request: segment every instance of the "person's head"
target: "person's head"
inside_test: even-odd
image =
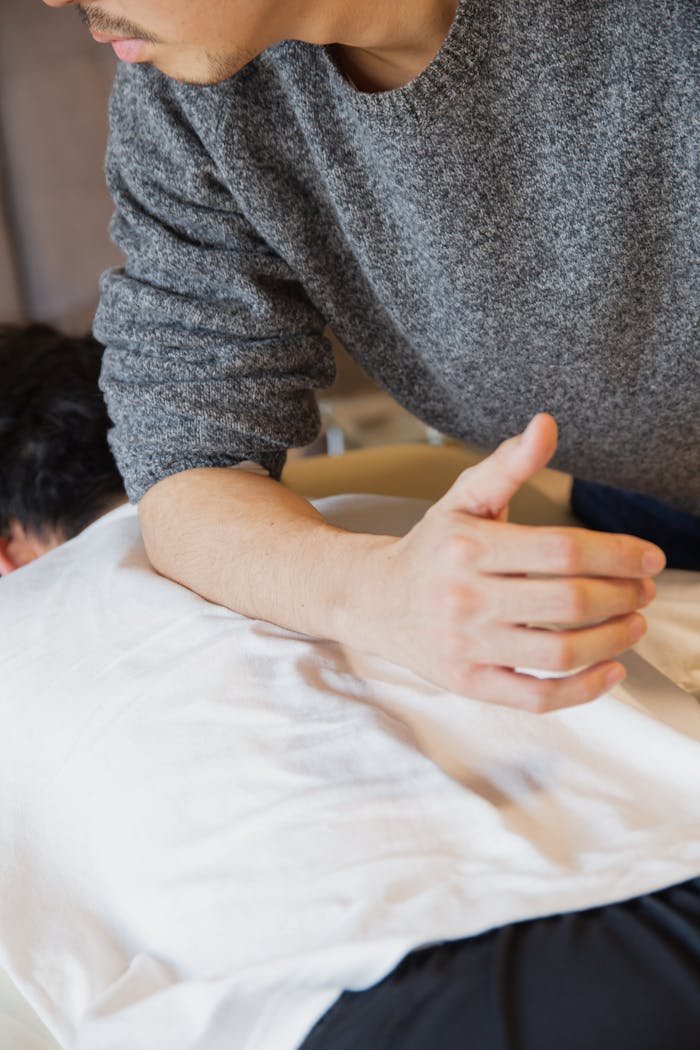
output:
[[[102,348],[92,337],[68,337],[43,324],[23,327],[0,325],[0,574],[8,573],[74,536],[111,507],[125,500],[124,488],[106,439],[110,421],[98,385]]]
[[[214,0],[43,0],[50,7],[72,7],[79,12],[96,40],[112,44],[119,57],[128,62],[147,62],[174,79],[199,84],[219,82],[233,75],[266,49],[282,41],[292,39],[318,45],[335,44],[357,48],[397,48],[414,21],[419,20],[421,39],[425,15],[443,17],[447,9],[451,21],[457,0],[414,0],[407,12],[389,0]]]
[[[293,37],[305,40],[305,29],[310,13],[315,27],[324,7],[333,6],[337,0],[82,0],[43,0],[51,7],[76,6],[96,39],[103,42],[121,41],[114,49],[125,61],[148,61],[170,77],[194,83],[211,83],[223,80],[237,72],[253,58],[275,43]]]

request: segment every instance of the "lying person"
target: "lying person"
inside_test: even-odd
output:
[[[357,1050],[484,1050],[509,1044],[523,1050],[695,1050],[700,1032],[700,714],[696,700],[632,653],[628,683],[590,704],[539,717],[447,693],[383,659],[242,617],[154,573],[143,549],[135,507],[125,504],[104,513],[72,539],[5,579],[0,587],[0,843],[0,961],[63,1046],[86,1050]],[[700,583],[693,573],[669,573],[660,582],[661,617],[643,643],[657,642],[671,677],[700,692]],[[426,510],[421,502],[342,497],[316,502],[329,522],[369,532],[405,532]],[[41,491],[52,479],[43,473],[27,518],[42,533]],[[691,641],[679,649],[680,626]]]
[[[562,580],[554,565],[570,539],[553,529],[536,562],[545,579],[525,581],[516,573],[517,563],[492,543],[506,519],[508,500],[526,480],[550,459],[556,442],[556,425],[551,417],[539,415],[522,435],[509,441],[458,480],[433,513],[412,528],[404,541],[439,568],[444,590],[427,601],[421,587],[420,558],[410,573],[405,562],[401,577],[401,600],[392,613],[396,623],[425,623],[424,606],[433,610],[427,632],[453,662],[466,645],[481,663],[469,665],[457,691],[476,676],[491,700],[537,711],[589,701],[624,678],[624,667],[615,659],[643,635],[646,622],[638,612],[655,594],[650,573],[659,571],[665,560],[661,550],[630,536],[589,538],[588,546],[602,557],[591,579],[584,575],[593,564],[570,565],[572,575]],[[4,567],[6,571],[34,557],[94,518],[108,501],[124,501],[123,488],[105,441],[108,419],[94,381],[100,349],[92,342],[86,345],[70,389],[56,405],[52,402],[65,365],[50,341],[58,339],[64,354],[73,352],[70,342],[43,329],[43,344],[34,329],[18,340],[6,332],[3,353],[8,358],[4,397],[4,459],[14,464],[5,481]],[[447,519],[462,521],[468,503],[479,518],[481,531],[445,542],[441,530]],[[40,521],[31,518],[23,507],[42,478],[51,496]],[[543,682],[509,669],[524,664],[578,672]],[[60,401],[75,390],[79,375],[92,391],[82,413]],[[508,526],[512,541],[521,547],[541,547],[541,529],[527,531]],[[490,668],[494,641],[508,649],[508,667]],[[83,445],[99,445],[99,462],[83,468]],[[338,622],[348,610],[343,590],[337,593],[333,613]],[[457,622],[466,603],[471,605],[472,628],[467,633]],[[407,629],[400,664],[409,665],[410,633]],[[478,572],[464,577],[465,560],[478,562]],[[558,624],[558,632],[533,629],[541,621]],[[363,566],[363,549],[356,549],[354,563],[358,570]],[[454,628],[445,636],[440,625],[446,615]],[[83,511],[66,511],[66,503],[90,508]],[[387,536],[374,541],[378,547],[395,540]],[[64,429],[62,433],[55,418],[61,408]],[[510,574],[507,591],[503,588],[502,573]],[[501,478],[494,490],[494,463]],[[33,353],[24,355],[25,343],[33,343]],[[369,634],[363,648],[375,651]],[[41,436],[29,433],[41,421]],[[581,693],[581,674],[588,684]],[[511,691],[517,679],[517,698]]]
[[[63,335],[47,325],[36,324],[26,327],[0,325],[0,452],[3,468],[0,474],[0,574],[8,574],[73,536],[111,507],[126,500],[123,484],[106,440],[109,418],[97,384],[103,349],[92,337],[77,338]]]

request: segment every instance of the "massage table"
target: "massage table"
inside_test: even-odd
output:
[[[437,500],[462,471],[477,461],[483,455],[477,449],[449,446],[412,446],[402,445],[349,452],[337,457],[313,457],[289,461],[283,480],[288,486],[309,498],[318,498],[339,493],[372,493]],[[577,524],[568,509],[569,477],[558,472],[546,470],[542,472],[516,496],[511,505],[511,520],[529,524]],[[6,975],[0,971],[0,1049],[5,1050],[57,1050],[57,1046],[44,1026]],[[663,692],[663,680],[659,676],[659,687]],[[634,653],[630,672],[635,670]]]

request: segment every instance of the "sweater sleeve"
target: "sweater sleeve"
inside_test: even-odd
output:
[[[331,349],[322,335],[324,323],[288,265],[258,236],[251,221],[243,215],[205,145],[206,127],[215,135],[217,122],[203,119],[223,98],[216,90],[178,86],[148,67],[125,67],[119,72],[112,96],[106,174],[116,208],[111,236],[126,257],[123,267],[103,274],[95,334],[105,345],[101,383],[113,425],[109,440],[131,500],[136,503],[153,484],[169,475],[191,468],[231,466],[251,459],[279,478],[288,448],[311,442],[319,431],[319,417],[313,390],[332,383],[334,369]]]

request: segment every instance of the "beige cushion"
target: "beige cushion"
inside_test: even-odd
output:
[[[440,498],[462,472],[483,457],[484,451],[469,446],[451,447],[406,444],[371,448],[348,452],[338,456],[316,456],[289,461],[282,480],[291,488],[308,498],[317,498],[335,494],[357,492],[413,497],[435,500]],[[531,524],[555,524],[570,525],[578,523],[568,508],[571,478],[559,472],[547,470],[537,475],[511,502],[511,520]]]

